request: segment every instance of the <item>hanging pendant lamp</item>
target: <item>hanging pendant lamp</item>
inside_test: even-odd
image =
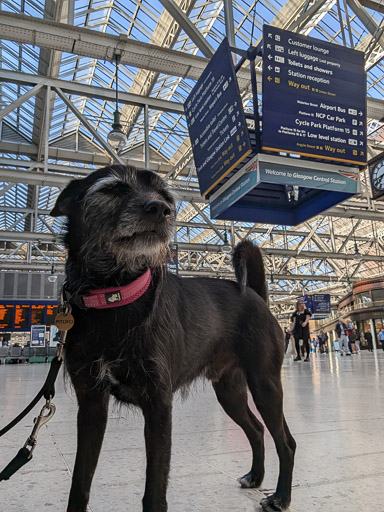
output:
[[[116,101],[115,99],[116,107],[114,113],[114,120],[112,125],[112,129],[109,133],[107,137],[108,142],[113,148],[120,149],[124,147],[127,142],[127,138],[125,134],[122,129],[122,126],[120,122],[120,114],[118,104],[118,74],[119,64],[122,57],[118,54],[114,55],[116,66],[115,84],[116,90]]]

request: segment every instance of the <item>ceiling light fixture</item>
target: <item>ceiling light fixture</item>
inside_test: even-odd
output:
[[[120,122],[120,118],[118,94],[118,73],[119,65],[121,58],[120,54],[115,54],[114,56],[116,65],[115,82],[116,93],[116,97],[115,101],[116,105],[114,113],[114,120],[112,125],[112,129],[109,133],[107,137],[108,142],[113,148],[117,149],[121,149],[125,146],[127,142],[127,138],[125,134],[122,130],[122,126]]]
[[[359,251],[358,248],[355,236],[355,232],[354,227],[353,220],[351,217],[352,227],[352,233],[354,241],[354,250],[353,259],[358,260],[360,260],[362,256]]]
[[[221,247],[223,251],[227,251],[231,249],[231,245],[229,239],[228,240],[228,235],[226,227],[224,229],[223,245]]]
[[[53,254],[52,261],[51,272],[49,276],[48,277],[48,281],[51,283],[53,283],[57,281],[57,276],[55,273],[55,263],[54,265],[55,253],[54,246],[53,244],[52,249]]]

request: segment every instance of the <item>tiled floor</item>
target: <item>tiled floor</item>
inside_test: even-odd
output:
[[[383,439],[384,417],[384,351],[373,354],[365,352],[360,355],[341,358],[337,355],[315,354],[310,363],[294,362],[286,355],[283,370],[286,418],[298,445],[294,477],[291,512],[341,512],[384,511],[384,450]],[[219,407],[210,385],[200,383],[193,390],[188,400],[175,399],[173,437],[173,452],[168,496],[169,512],[255,512],[261,510],[258,503],[264,494],[274,489],[277,478],[277,458],[271,438],[266,433],[266,477],[261,491],[240,489],[235,479],[249,470],[251,454],[246,437]],[[65,512],[76,445],[76,405],[73,392],[60,375],[54,402],[57,407],[56,415],[41,431],[33,460],[8,481],[1,483],[0,512],[31,512],[40,511]],[[105,441],[93,485],[89,510],[93,512],[140,512],[144,483],[145,459],[142,414],[124,409],[111,409]],[[29,402],[41,385],[48,370],[48,365],[0,365],[0,388],[2,392],[0,411],[0,427],[4,426]],[[32,413],[0,441],[1,467],[5,466],[23,444],[30,433],[33,417]]]

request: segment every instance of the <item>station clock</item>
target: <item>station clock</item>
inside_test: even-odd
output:
[[[384,196],[384,153],[381,154],[373,158],[369,163],[369,169],[372,191],[373,199],[378,199]]]

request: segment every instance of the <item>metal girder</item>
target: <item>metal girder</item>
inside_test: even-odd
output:
[[[68,172],[73,173],[73,176],[65,176],[54,173],[47,173],[26,171],[22,171],[18,169],[0,168],[0,178],[2,181],[15,183],[22,182],[33,185],[41,185],[52,186],[62,188],[66,185],[71,178],[76,175],[77,167],[71,167]],[[380,221],[384,221],[384,215],[383,211],[375,210],[362,210],[358,209],[359,203],[348,202],[347,205],[343,204],[339,206],[330,209],[319,215],[337,217],[362,219]],[[174,187],[172,188],[179,200],[186,201],[190,201],[194,200],[199,203],[207,203],[208,200],[202,199],[198,190],[183,189]],[[84,170],[81,168],[79,174],[83,174]],[[26,166],[31,162],[25,162]],[[180,186],[183,186],[183,182],[180,182]]]
[[[2,119],[11,112],[15,109],[19,107],[23,102],[28,100],[31,97],[37,94],[40,90],[45,84],[44,80],[42,80],[41,83],[37,84],[28,91],[22,95],[20,96],[14,101],[1,110],[0,111],[0,120]],[[30,85],[32,84],[27,84]]]
[[[384,13],[384,6],[382,1],[372,0],[360,0],[360,4],[373,10],[379,12]]]
[[[49,159],[72,162],[80,162],[99,167],[110,165],[112,159],[104,153],[95,152],[91,153],[75,150],[61,149],[54,146],[49,146],[48,151]],[[33,159],[37,157],[37,147],[32,144],[23,144],[8,142],[0,142],[0,153],[25,155]],[[70,173],[75,172],[81,174],[87,174],[93,170],[92,168],[87,169],[82,167],[48,163],[48,169],[58,172],[66,172]],[[32,161],[0,158],[0,165],[13,165],[19,167],[40,168],[44,167],[44,163],[31,160]],[[119,156],[125,165],[132,165],[139,168],[144,168],[144,160],[138,160],[129,157],[129,153]],[[168,172],[172,166],[163,161],[151,161],[150,164],[152,170],[164,173]]]
[[[328,0],[316,0],[312,5],[312,6],[300,14],[300,16],[290,25],[288,29],[291,31],[295,31],[301,27],[307,20],[315,16],[318,12]]]
[[[384,49],[384,36],[379,28],[376,23],[374,19],[364,8],[357,0],[346,0],[347,3],[352,10],[360,20],[367,29],[372,35],[372,36],[376,38],[381,47]]]
[[[354,260],[354,254],[350,253],[335,253],[319,251],[302,251],[300,254],[300,258],[305,259],[320,259],[322,258],[327,259],[329,258],[343,260]],[[296,250],[292,249],[284,249],[266,248],[264,250],[265,254],[270,255],[297,257],[298,255]],[[365,261],[372,261],[383,262],[383,256],[369,255],[361,255],[361,259]],[[310,279],[310,276],[307,277]]]
[[[31,185],[49,186],[63,188],[67,185],[70,180],[76,177],[76,167],[72,167],[69,172],[73,175],[69,176],[48,172],[49,173],[41,172],[22,171],[18,169],[0,168],[0,181],[17,183],[22,182]],[[174,189],[174,191],[180,200],[185,201],[190,201],[194,200],[199,203],[205,203],[206,201],[202,199],[199,192],[197,191],[178,189]]]
[[[16,42],[30,44],[34,46],[67,52],[96,59],[102,59],[113,62],[115,53],[121,53],[121,64],[125,64],[142,69],[147,69],[176,76],[183,76],[197,80],[208,63],[207,59],[133,40],[124,35],[117,36],[88,29],[40,19],[29,16],[0,11],[0,31],[2,38]]]
[[[198,30],[176,3],[171,0],[160,0],[160,2],[163,6],[171,15],[185,32],[206,57],[211,58],[215,51]]]
[[[114,160],[121,164],[123,164],[122,160],[118,154],[100,135],[95,129],[89,121],[84,114],[82,114],[65,94],[58,88],[54,89],[58,95],[63,101],[67,106],[100,144],[111,157],[113,161]]]
[[[183,76],[197,80],[210,60],[185,53],[125,39],[127,44],[148,46],[147,52],[155,52],[157,67],[149,57],[139,67],[178,76]],[[114,92],[108,89],[51,78],[47,82],[54,88],[58,87],[68,94],[75,94],[90,97],[95,97],[110,101],[114,100]],[[180,113],[184,112],[183,105],[176,102],[161,100],[124,92],[119,92],[119,99],[122,103],[139,106],[147,104],[150,109]],[[0,70],[0,80],[7,81],[12,83],[35,84],[39,83],[47,78],[12,71]],[[384,101],[372,98],[367,98],[367,118],[380,120],[384,118]],[[106,44],[104,51],[110,51],[108,37],[120,38],[87,29],[75,28],[77,30],[86,32],[88,37],[94,34],[99,44]],[[246,70],[238,73],[240,88],[246,88],[250,82],[250,74]],[[23,15],[10,15],[0,10],[0,31],[2,30],[4,20],[8,22],[14,18]],[[23,38],[23,31],[16,40],[22,43],[37,44],[32,36]],[[29,23],[38,23],[35,28],[31,27],[31,32],[43,28],[39,25],[46,22],[26,16]],[[58,24],[57,29],[65,34],[69,31],[74,36],[75,29],[63,24]],[[129,60],[130,53],[125,54],[122,49],[122,63],[135,66],[134,59]],[[261,93],[261,70],[256,70],[258,81],[258,89]],[[95,55],[90,51],[91,55],[85,55],[94,58],[104,58],[100,53]],[[164,69],[168,66],[172,66],[174,62],[174,70]],[[108,60],[113,61],[114,52],[110,52],[111,56]],[[179,63],[184,59],[186,63],[183,67]],[[91,48],[93,44],[89,43],[85,48]],[[18,25],[15,21],[15,32]],[[74,54],[76,46],[72,46]],[[177,55],[172,57],[169,52]],[[5,33],[1,36],[6,39]],[[172,61],[173,57],[177,60]]]
[[[50,85],[54,88],[59,88],[65,93],[94,98],[98,98],[106,101],[115,102],[116,93],[112,89],[89,85],[71,81],[68,81],[56,78],[49,78],[42,76],[1,69],[0,72],[0,81],[18,84],[28,86],[33,85],[37,86]],[[182,104],[177,102],[158,99],[150,97],[141,96],[137,94],[128,93],[124,91],[119,91],[119,103],[143,107],[145,105],[152,109],[162,111],[172,112],[182,114],[184,113],[184,108]],[[32,92],[28,91],[29,95]]]
[[[278,229],[274,229],[270,230],[266,228],[255,225],[253,227],[253,233],[264,234],[269,233],[276,236],[281,236],[285,235],[304,239],[308,237],[309,232],[303,231],[286,230],[283,232]],[[183,227],[208,230],[211,229],[218,234],[217,231],[222,231],[228,227],[226,224],[218,222],[214,223],[212,229],[208,224],[192,222],[176,221],[176,228],[183,228]],[[312,238],[323,252],[327,252],[327,243],[332,237],[332,233],[315,233]],[[1,211],[6,212],[28,214],[35,213],[35,209],[32,208],[12,206],[2,206]],[[367,237],[355,234],[354,239],[359,242],[370,243],[373,241],[372,237]],[[335,233],[333,238],[344,241],[347,240],[352,240],[349,234],[347,235]],[[37,213],[40,216],[49,215],[50,210],[38,208]],[[237,226],[236,229],[237,232],[243,228]],[[334,252],[341,252],[335,248],[331,251]],[[11,188],[14,184],[9,184],[7,189]],[[305,224],[310,225],[307,221]],[[248,238],[246,236],[240,238]]]
[[[21,241],[26,242],[39,240],[53,243],[56,240],[58,235],[48,234],[49,233],[26,232],[1,231],[0,239],[4,241]],[[299,258],[306,259],[323,259],[330,258],[342,260],[354,260],[354,254],[348,253],[330,253],[319,251],[302,251]],[[220,253],[221,249],[221,245],[193,243],[186,243],[178,242],[179,251],[187,251],[215,253]],[[281,257],[297,257],[297,251],[293,249],[286,249],[266,248],[262,250],[264,254],[268,256],[275,255]],[[362,261],[372,261],[383,262],[383,256],[365,254],[360,256]],[[312,277],[309,275],[305,278],[310,281]],[[336,276],[334,280],[339,280]]]
[[[225,25],[226,29],[225,32],[230,46],[234,47],[236,46],[235,37],[234,21],[233,12],[233,5],[232,0],[224,0],[224,9]]]

